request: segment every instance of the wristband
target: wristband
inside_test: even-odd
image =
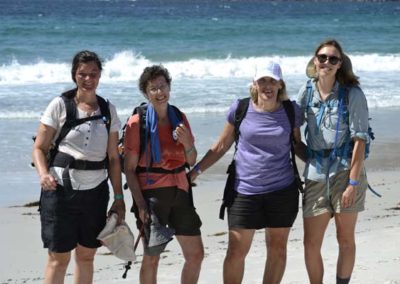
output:
[[[360,182],[356,180],[349,179],[349,180],[348,184],[354,186],[356,186],[360,184]]]
[[[124,199],[124,195],[122,194],[114,194],[114,200],[123,200]]]
[[[199,166],[199,164],[196,164],[193,169],[198,175],[202,174],[202,172]]]
[[[193,145],[190,149],[186,150],[185,149],[185,154],[187,154],[187,155],[194,151],[195,150],[195,146]]]

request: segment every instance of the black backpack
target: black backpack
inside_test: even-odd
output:
[[[291,161],[293,166],[294,174],[297,185],[300,192],[303,193],[303,183],[300,177],[295,159],[294,142],[293,134],[293,130],[295,122],[295,117],[294,108],[290,100],[285,100],[281,102],[283,106],[290,123],[291,129],[290,139],[291,143]],[[223,195],[223,199],[222,204],[220,208],[219,218],[224,219],[225,208],[230,207],[232,204],[235,196],[234,185],[236,172],[235,157],[233,159],[227,170],[228,176],[226,184]],[[240,134],[239,128],[241,123],[246,115],[249,106],[250,98],[248,97],[246,98],[240,99],[236,110],[234,115],[235,143],[234,157],[236,153]]]
[[[71,156],[58,150],[59,145],[61,142],[73,128],[88,121],[101,120],[106,124],[107,131],[109,134],[111,123],[111,116],[108,101],[99,96],[96,95],[101,114],[99,115],[78,119],[77,116],[77,107],[74,99],[78,89],[74,89],[63,93],[61,95],[66,107],[66,120],[60,131],[60,132],[55,142],[50,147],[47,157],[48,166],[50,167],[55,166],[64,168],[63,175],[64,186],[67,188],[72,190],[69,174],[69,169],[90,170],[103,169],[108,168],[108,157],[106,156],[104,160],[98,161],[76,160]],[[35,142],[36,136],[32,137]]]
[[[77,89],[73,89],[65,92],[60,95],[63,100],[65,104],[66,112],[66,120],[60,131],[59,135],[55,141],[51,146],[49,152],[47,156],[48,165],[51,165],[58,151],[58,147],[61,142],[73,128],[88,121],[102,119],[106,125],[107,131],[109,134],[111,122],[111,116],[108,103],[105,99],[101,97],[96,95],[99,106],[102,115],[91,116],[85,118],[77,119],[77,113],[76,104],[74,99],[76,95]],[[36,139],[36,135],[31,138],[35,141]],[[31,164],[33,167],[34,165],[32,162]]]

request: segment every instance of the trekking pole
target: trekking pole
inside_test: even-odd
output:
[[[135,253],[138,246],[140,240],[143,236],[144,232],[144,225],[141,226],[138,237],[135,242],[134,247],[134,251]],[[132,268],[131,267],[132,261],[128,261],[128,262],[125,266],[125,271],[122,276],[123,279],[126,279],[128,270]]]

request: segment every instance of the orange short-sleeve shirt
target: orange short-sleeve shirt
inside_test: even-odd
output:
[[[158,130],[161,152],[161,163],[152,163],[152,167],[158,167],[170,170],[180,167],[186,162],[184,146],[172,139],[172,125],[170,125],[158,126]],[[176,174],[158,173],[137,173],[140,186],[142,190],[176,186],[181,189],[187,191],[189,187],[185,171]],[[140,152],[139,114],[134,114],[128,121],[126,129],[124,144],[126,154],[130,153],[138,156]],[[148,154],[150,153],[150,142],[148,141],[145,153],[143,153],[137,165],[141,167],[146,167],[147,165]],[[186,116],[183,113],[183,122],[190,132],[191,134],[193,144],[194,142],[194,138]]]

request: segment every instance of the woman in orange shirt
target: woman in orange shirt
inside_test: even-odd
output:
[[[154,225],[156,219],[162,227],[162,232],[174,232],[181,247],[185,262],[181,275],[183,283],[197,283],[204,254],[200,230],[201,221],[195,210],[189,191],[189,185],[185,170],[186,165],[192,166],[196,161],[197,153],[190,127],[185,115],[169,104],[171,84],[171,78],[167,69],[160,65],[155,65],[145,68],[139,80],[139,87],[148,101],[145,115],[135,114],[128,120],[125,136],[125,160],[124,165],[127,182],[135,202],[136,209],[135,213],[138,220],[138,227],[149,224]],[[165,247],[166,243],[160,246],[153,247],[151,241],[154,227],[150,226],[149,232],[146,236],[144,243],[144,254],[140,274],[140,283],[157,283],[157,270],[161,252]],[[143,151],[141,149],[140,140],[141,119],[145,120],[146,127]]]

